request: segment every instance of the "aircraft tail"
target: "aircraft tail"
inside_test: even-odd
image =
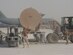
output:
[[[6,18],[6,17],[0,10],[0,18]]]

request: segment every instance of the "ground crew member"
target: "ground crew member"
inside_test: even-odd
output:
[[[65,18],[64,22],[65,26],[65,30],[66,38],[66,44],[68,44],[68,40],[69,36],[68,31],[69,22],[68,18]]]
[[[25,42],[27,45],[28,48],[29,46],[28,36],[29,30],[27,29],[23,29],[22,34],[22,35],[23,47],[25,47]]]

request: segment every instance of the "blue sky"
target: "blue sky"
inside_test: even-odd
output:
[[[46,15],[43,17],[47,17],[57,19],[55,20],[60,21],[61,17],[66,16],[73,16],[73,0],[0,0],[0,10],[8,17],[14,18],[18,18],[19,17],[22,10],[29,7],[32,7],[39,11],[40,13],[44,13]]]

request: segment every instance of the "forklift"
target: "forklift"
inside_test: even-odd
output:
[[[7,32],[6,41],[9,47],[18,47],[20,39],[20,37],[18,35],[18,28],[13,26],[7,28]]]
[[[71,16],[69,17],[62,17],[62,21],[61,24],[62,22],[61,30],[64,36],[64,38],[67,42],[67,44],[69,39],[73,44],[73,17]]]

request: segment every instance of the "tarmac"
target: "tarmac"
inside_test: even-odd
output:
[[[13,47],[1,46],[0,44],[0,55],[73,55],[73,43],[70,43],[66,45],[65,43],[67,42],[64,41],[62,41],[58,43],[50,43],[52,44],[48,43],[49,44],[41,43],[31,43],[29,47],[22,48],[24,47],[22,45],[18,47]]]

